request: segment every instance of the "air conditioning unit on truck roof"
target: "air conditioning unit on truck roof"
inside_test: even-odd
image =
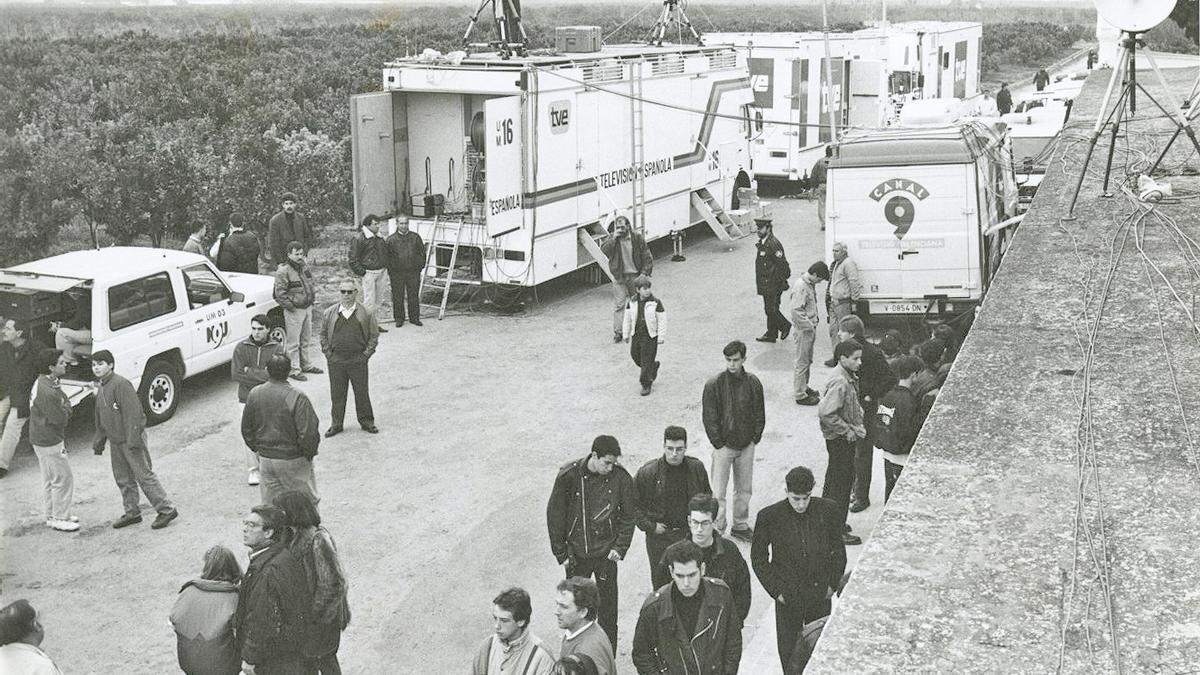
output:
[[[852,133],[837,145],[827,173],[826,254],[831,257],[834,242],[844,243],[861,274],[862,286],[857,312],[870,325],[911,323],[917,321],[953,321],[962,318],[967,322],[982,299],[1006,249],[1013,228],[1003,227],[1017,212],[1017,195],[1010,150],[1004,124],[973,121],[935,128],[892,129]]]
[[[702,210],[728,208],[735,188],[750,185],[749,126],[745,118],[750,95],[745,54],[727,47],[620,45],[585,54],[473,55],[451,61],[404,59],[384,65],[381,92],[359,95],[351,99],[355,218],[370,214],[410,213],[410,227],[432,244],[440,222],[456,222],[460,262],[468,260],[482,283],[533,286],[600,260],[597,243],[617,212],[629,218],[651,241],[699,223],[715,222]]]

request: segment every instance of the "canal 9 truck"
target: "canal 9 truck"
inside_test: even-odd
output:
[[[1007,247],[1017,221],[1017,191],[1005,124],[993,121],[964,121],[945,126],[853,132],[837,144],[828,168],[826,254],[831,259],[834,242],[843,242],[861,274],[862,288],[855,312],[872,328],[898,327],[918,334],[934,323],[951,323],[961,330],[968,328]]]
[[[447,254],[453,248],[463,283],[531,287],[596,262],[609,275],[607,260],[599,246],[617,214],[625,215],[649,242],[703,222],[724,240],[746,234],[727,212],[738,188],[751,186],[747,112],[750,96],[745,55],[726,47],[622,45],[600,47],[598,38],[583,52],[539,53],[523,56],[460,53],[401,59],[383,67],[383,91],[351,98],[355,220],[370,214],[409,213],[409,226],[439,253],[428,258],[426,280],[445,273]]]

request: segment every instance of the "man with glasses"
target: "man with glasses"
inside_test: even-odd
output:
[[[842,540],[844,518],[837,505],[826,499],[811,496],[815,480],[810,469],[798,465],[785,476],[786,498],[759,511],[756,521],[756,530],[751,550],[751,563],[760,582],[775,601],[777,648],[782,666],[786,670],[793,650],[805,624],[830,614],[831,598],[840,584],[847,560],[845,546]]]
[[[362,429],[373,434],[378,433],[368,390],[368,361],[377,348],[379,329],[374,315],[357,302],[357,290],[353,282],[343,281],[339,286],[341,301],[325,310],[320,346],[328,362],[332,404],[331,424],[324,436],[331,437],[342,431],[348,390],[352,386],[355,398],[357,419]]]
[[[595,437],[589,456],[570,462],[559,469],[547,507],[547,523],[552,552],[559,564],[564,566],[566,577],[595,577],[599,592],[598,623],[605,631],[616,652],[618,604],[617,563],[625,557],[632,540],[637,508],[633,481],[628,472],[618,463],[621,452],[618,440],[609,434]]]
[[[270,505],[260,505],[252,508],[243,521],[243,542],[249,549],[249,566],[239,586],[238,602],[234,618],[235,635],[243,664],[242,672],[248,674],[303,673],[302,658],[307,609],[311,606],[312,600],[302,563],[289,549],[286,543],[286,515],[281,508]]]
[[[269,337],[269,317],[260,313],[251,319],[251,335],[235,347],[231,363],[231,377],[238,385],[239,421],[251,389],[268,381],[267,363],[272,356],[285,353],[283,347]],[[247,446],[248,485],[259,485],[261,477],[258,455]]]
[[[710,494],[697,494],[690,499],[688,505],[688,523],[691,541],[701,548],[707,577],[722,579],[733,593],[733,602],[740,619],[744,621],[750,609],[751,599],[750,574],[746,561],[735,543],[723,538],[713,527],[719,508],[717,500]]]
[[[638,471],[634,482],[637,499],[638,527],[644,531],[653,589],[658,589],[671,582],[670,574],[661,561],[664,552],[669,545],[687,538],[688,503],[693,496],[702,493],[711,493],[707,472],[701,460],[686,455],[687,445],[687,430],[678,426],[667,426],[664,432],[664,450],[662,455],[644,464]]]

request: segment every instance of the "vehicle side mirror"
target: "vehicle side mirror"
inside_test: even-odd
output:
[[[229,299],[229,304],[239,303],[243,303],[245,300],[245,294],[241,292],[233,291]]]

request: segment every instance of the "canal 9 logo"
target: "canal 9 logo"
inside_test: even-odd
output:
[[[902,240],[911,227],[915,217],[915,202],[909,197],[915,197],[918,202],[927,198],[930,194],[925,188],[915,181],[900,178],[896,178],[885,181],[874,188],[869,195],[875,202],[883,202],[884,217],[895,228],[894,234],[898,240]],[[888,200],[883,201],[886,196]]]

